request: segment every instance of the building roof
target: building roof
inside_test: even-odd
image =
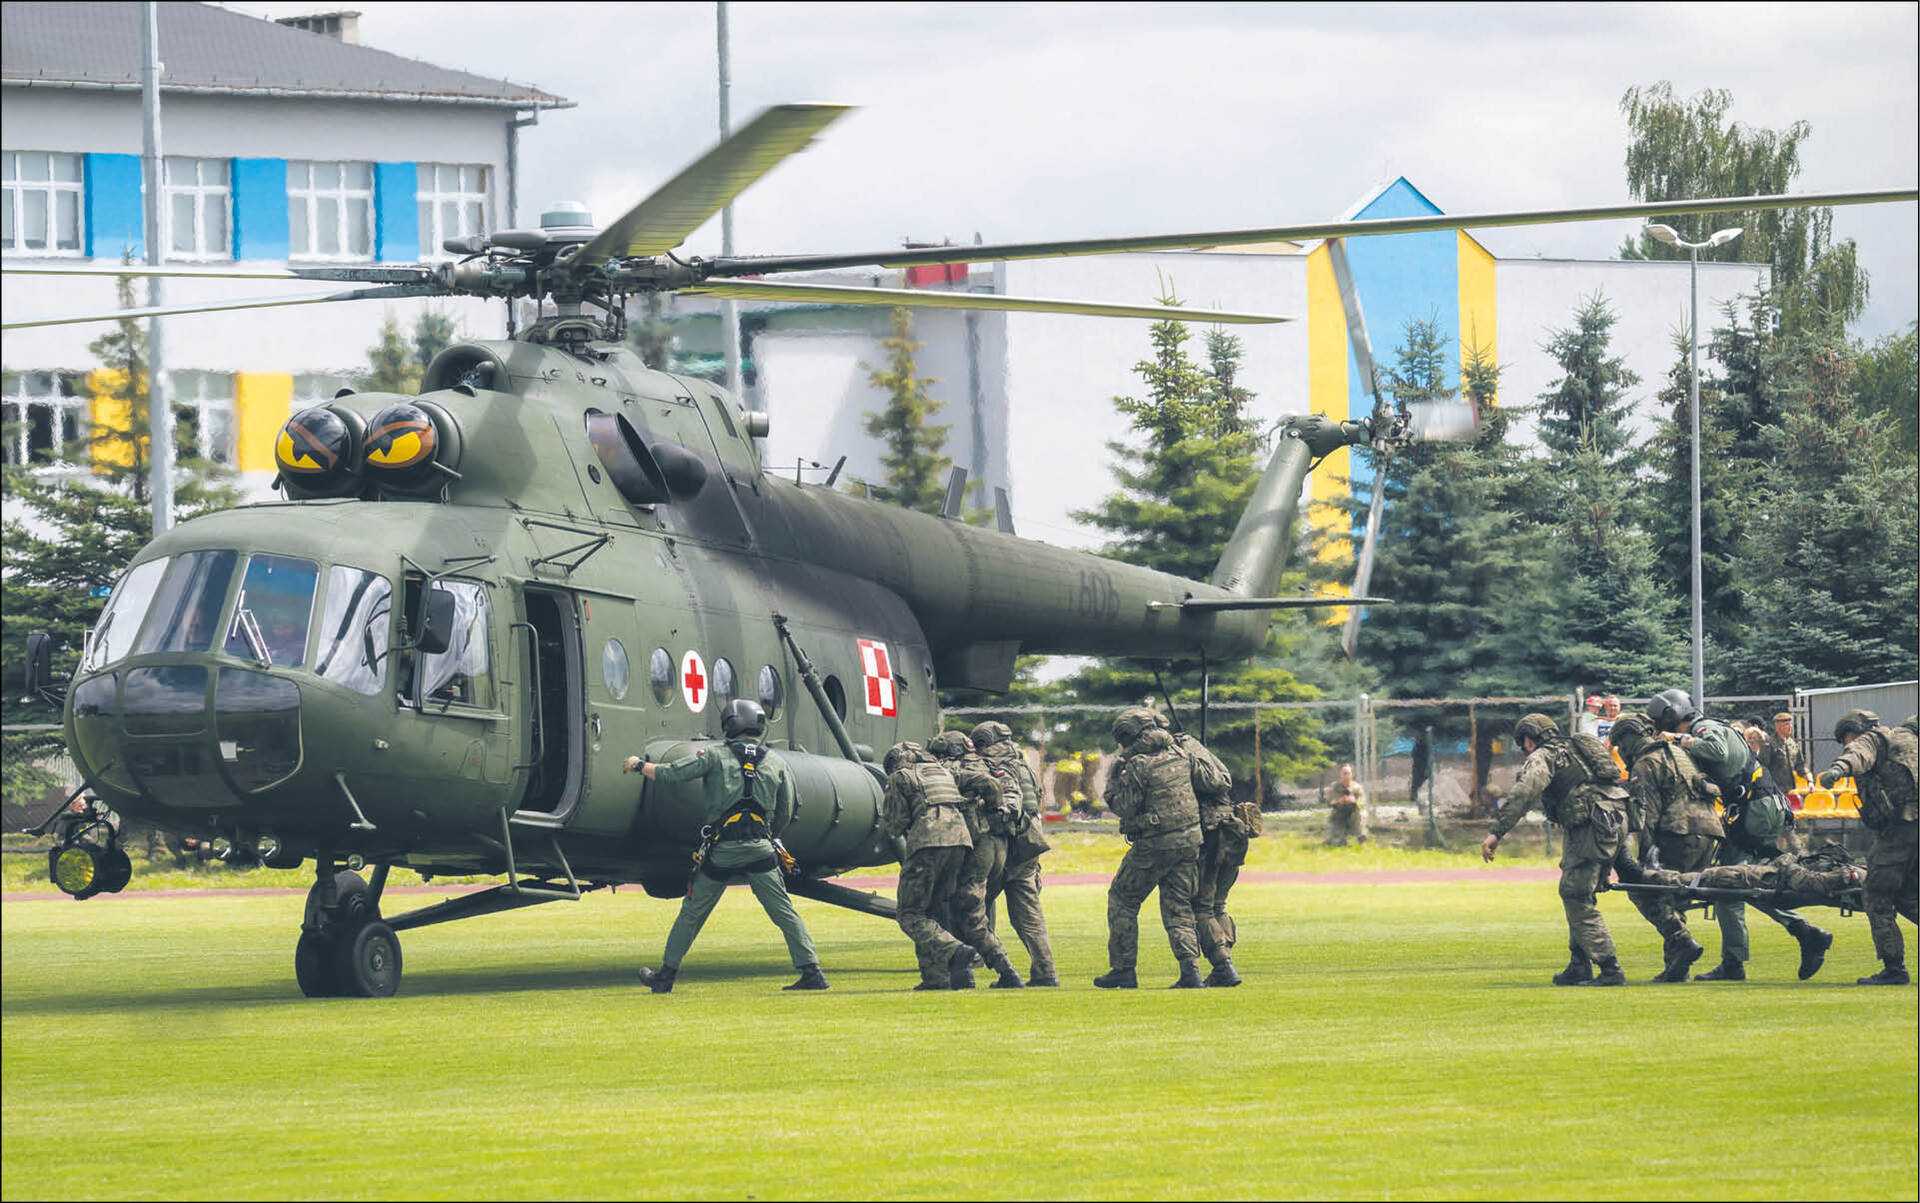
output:
[[[158,4],[164,92],[369,100],[409,100],[518,109],[572,107],[574,102],[535,88],[442,67],[205,4],[176,2]],[[0,5],[0,84],[137,92],[141,85],[141,4],[24,2]]]

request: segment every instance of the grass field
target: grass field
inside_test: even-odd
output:
[[[1795,982],[1793,945],[1768,922],[1756,923],[1756,979],[1743,986],[1639,984],[1658,968],[1657,939],[1618,895],[1602,900],[1636,985],[1613,991],[1551,989],[1545,978],[1564,961],[1564,928],[1551,884],[1486,879],[1443,885],[1248,885],[1236,894],[1245,988],[1168,993],[1173,966],[1157,931],[1143,943],[1144,990],[1110,995],[1087,985],[1104,961],[1104,890],[1056,887],[1046,897],[1066,989],[917,995],[910,946],[884,922],[802,901],[835,989],[819,996],[778,993],[790,976],[777,937],[742,890],[725,900],[667,998],[636,988],[633,967],[656,958],[673,910],[634,891],[408,933],[403,993],[385,1002],[300,999],[290,974],[298,897],[172,898],[13,902],[4,907],[3,1193],[5,1197],[885,1196],[1916,1197],[1916,992],[1852,987],[1872,959],[1862,919],[1832,917],[1840,938],[1820,979]]]

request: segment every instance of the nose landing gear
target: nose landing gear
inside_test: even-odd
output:
[[[324,854],[316,860],[316,881],[309,893],[301,935],[295,949],[295,975],[306,997],[390,997],[397,991],[402,971],[402,955],[397,933],[380,917],[379,902],[389,868],[384,864],[376,866],[371,884],[356,872],[338,868],[336,859]]]

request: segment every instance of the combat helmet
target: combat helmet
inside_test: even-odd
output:
[[[992,719],[976,725],[971,732],[971,739],[976,749],[981,751],[1012,738],[1012,731],[1007,724]]]
[[[1634,712],[1621,715],[1615,722],[1609,734],[1609,740],[1614,747],[1618,748],[1623,758],[1630,761],[1636,758],[1641,750],[1656,734],[1655,724],[1651,718],[1644,713]]]
[[[926,756],[926,750],[914,741],[901,741],[892,746],[885,755],[883,762],[883,768],[889,775],[897,771],[906,764],[917,763]]]
[[[1516,742],[1529,739],[1538,744],[1543,744],[1559,735],[1559,728],[1550,716],[1539,713],[1532,713],[1523,717],[1515,724],[1514,731]]]
[[[1689,694],[1684,689],[1670,688],[1655,694],[1649,702],[1647,712],[1659,730],[1665,732],[1677,732],[1698,717],[1698,713]]]
[[[927,744],[927,750],[935,756],[944,760],[957,759],[976,752],[974,742],[962,731],[943,731],[933,737]]]
[[[1881,720],[1877,713],[1867,709],[1861,708],[1849,711],[1838,720],[1834,728],[1834,739],[1843,744],[1881,724]]]
[[[1116,743],[1123,747],[1131,744],[1146,731],[1163,725],[1163,720],[1157,711],[1150,707],[1136,707],[1126,708],[1116,717],[1112,725],[1111,734]]]
[[[736,699],[728,704],[722,716],[722,735],[729,740],[745,737],[757,737],[765,731],[766,719],[764,710],[758,702],[746,699]]]

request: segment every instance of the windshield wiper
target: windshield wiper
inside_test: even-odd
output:
[[[245,604],[244,593],[236,608],[228,636],[229,641],[236,632],[243,637],[257,662],[270,669],[273,665],[271,653],[252,611]]]

